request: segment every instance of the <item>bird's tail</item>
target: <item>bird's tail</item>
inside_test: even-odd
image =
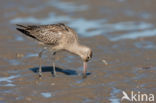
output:
[[[22,25],[18,24],[16,24],[18,27],[16,29],[21,32],[27,36],[31,37],[32,38],[36,39],[37,38],[30,34],[30,31],[29,31],[27,26]]]
[[[28,27],[20,24],[16,24],[16,26],[24,28],[28,28]]]

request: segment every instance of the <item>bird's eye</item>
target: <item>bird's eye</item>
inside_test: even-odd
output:
[[[91,59],[89,58],[91,57],[87,56],[85,61],[87,62]]]
[[[89,55],[86,60],[87,61],[91,60],[90,59]]]
[[[89,60],[90,58],[88,55],[87,59]]]

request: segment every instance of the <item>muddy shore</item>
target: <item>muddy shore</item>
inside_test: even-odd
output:
[[[75,103],[129,103],[128,99],[121,101],[123,95],[121,91],[125,91],[130,96],[131,91],[149,94],[153,94],[156,96],[156,42],[156,16],[155,12],[156,8],[155,4],[156,0],[136,0],[138,1],[130,0],[100,0],[96,1],[90,0],[81,1],[63,0],[46,0],[44,1],[38,0],[38,2],[27,0],[17,1],[19,0],[7,0],[3,1],[0,1],[1,16],[0,21],[0,71],[0,103]],[[52,61],[47,51],[42,58],[43,62],[43,78],[39,80],[37,71],[39,66],[39,60],[36,54],[42,49],[33,40],[24,36],[16,30],[15,23],[30,24],[42,24],[57,23],[59,22],[63,22],[76,30],[79,36],[80,42],[91,47],[93,50],[93,59],[88,64],[88,77],[83,80],[81,75],[82,69],[82,63],[80,58],[67,53],[60,53],[57,57],[56,67],[57,65],[57,77],[52,77]]]

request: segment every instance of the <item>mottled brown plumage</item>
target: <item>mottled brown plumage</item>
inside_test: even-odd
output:
[[[18,28],[16,29],[18,30],[24,34],[39,41],[39,43],[43,45],[49,49],[55,52],[56,53],[57,51],[64,50],[77,55],[81,57],[84,62],[84,66],[86,65],[86,61],[87,62],[91,59],[92,55],[92,52],[90,48],[86,46],[82,45],[79,44],[77,35],[74,30],[62,23],[58,23],[60,24],[43,25],[23,25],[17,24]],[[84,67],[84,74],[86,74],[86,67]],[[40,54],[42,54],[41,52]]]

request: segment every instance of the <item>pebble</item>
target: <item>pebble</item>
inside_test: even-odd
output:
[[[108,62],[107,61],[103,59],[102,62],[106,65],[108,65]]]
[[[25,99],[28,101],[32,101],[32,98],[28,97]]]
[[[17,58],[21,58],[24,57],[24,54],[20,53],[17,53],[16,56]]]
[[[51,83],[52,86],[56,85],[54,84],[56,83]]]

